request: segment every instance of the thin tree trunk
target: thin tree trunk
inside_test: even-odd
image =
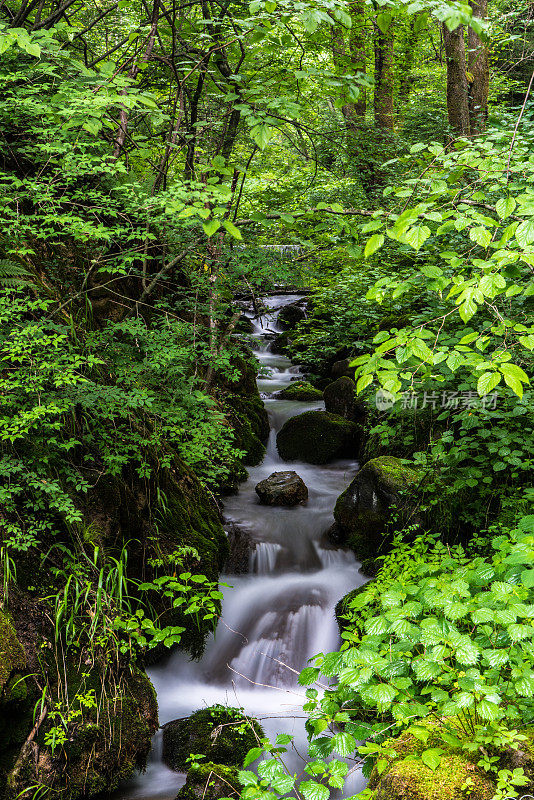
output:
[[[412,87],[412,72],[416,56],[419,33],[416,29],[417,14],[408,23],[408,27],[404,36],[401,60],[399,67],[400,74],[399,93],[398,99],[401,103],[405,103],[409,98]]]
[[[375,40],[374,44],[375,54],[375,78],[374,101],[374,117],[376,127],[392,131],[394,127],[394,36],[393,24],[390,24],[388,30],[384,33],[377,27],[375,31]]]
[[[449,31],[444,23],[442,27],[447,69],[447,106],[449,123],[456,133],[463,136],[468,136],[470,132],[468,93],[468,85],[466,71],[466,65],[464,31],[464,26],[459,26],[453,31]]]
[[[367,69],[366,56],[365,8],[365,4],[364,0],[357,0],[351,4],[350,11],[352,21],[352,25],[350,33],[349,46],[352,70],[352,72],[366,74]],[[359,120],[364,120],[366,112],[366,92],[362,87],[357,101],[352,106],[354,114]]]
[[[488,115],[489,69],[489,58],[488,49],[473,29],[468,27],[468,64],[470,76],[469,95],[469,105],[470,131],[471,135],[481,132],[486,126]],[[487,15],[487,0],[470,0],[470,5],[474,16],[484,19]]]

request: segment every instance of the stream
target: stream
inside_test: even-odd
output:
[[[225,500],[225,520],[248,532],[256,547],[250,555],[249,574],[220,576],[230,586],[224,590],[223,614],[201,660],[193,663],[184,652],[177,652],[147,671],[158,695],[160,725],[189,715],[200,708],[218,703],[245,708],[246,713],[257,718],[270,738],[281,732],[295,735],[296,750],[288,753],[286,761],[291,770],[301,771],[303,763],[296,751],[306,753],[305,717],[302,710],[306,690],[297,683],[297,674],[312,655],[336,649],[341,644],[333,607],[344,594],[367,581],[351,552],[332,548],[323,536],[332,523],[335,500],[352,479],[359,465],[354,461],[338,461],[321,467],[291,461],[291,466],[302,478],[310,491],[307,504],[291,508],[260,506],[255,490],[256,484],[273,472],[288,468],[277,454],[276,435],[286,420],[305,411],[324,408],[322,402],[299,402],[273,398],[272,394],[286,387],[302,373],[288,358],[269,352],[271,333],[281,330],[276,322],[280,307],[300,299],[299,294],[267,297],[266,304],[272,311],[257,319],[248,313],[254,324],[254,352],[262,368],[257,382],[269,416],[271,431],[264,462],[258,467],[249,468],[249,476],[236,495]],[[156,734],[146,772],[135,777],[120,793],[121,800],[173,800],[186,776],[167,769],[161,760],[162,731]],[[346,789],[350,795],[362,789],[365,782],[360,772],[354,772]]]

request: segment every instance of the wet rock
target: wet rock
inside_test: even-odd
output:
[[[229,766],[241,766],[249,749],[257,745],[258,740],[264,733],[256,720],[244,716],[242,710],[221,705],[214,705],[197,711],[189,717],[172,721],[163,726],[163,743],[162,760],[171,769],[177,771],[186,771],[189,767],[188,757],[192,754],[203,755],[210,761]]]
[[[362,431],[360,426],[337,415],[322,411],[312,410],[291,418],[284,424],[277,437],[277,447],[281,458],[287,461],[298,460],[313,464],[324,464],[337,458],[350,457],[357,458],[362,438]]]
[[[275,396],[282,399],[307,402],[314,401],[321,401],[323,398],[323,393],[306,381],[295,381],[286,388],[278,392]]]
[[[278,315],[278,322],[285,328],[293,328],[302,320],[306,318],[305,302],[301,301],[297,301],[297,302],[286,305],[280,311]]]
[[[399,508],[401,513],[400,525],[411,520],[416,522],[413,510],[415,503],[415,492],[421,481],[420,473],[402,464],[400,459],[389,456],[383,456],[367,462],[344,492],[339,497],[336,504],[334,514],[336,525],[330,532],[338,542],[348,544],[360,559],[375,557],[384,543],[384,537],[392,506]]]
[[[231,523],[227,530],[229,549],[229,556],[224,569],[225,572],[231,574],[248,574],[251,557],[256,548],[256,544],[253,540],[249,532]]]
[[[176,800],[219,800],[219,798],[239,798],[242,788],[238,778],[239,768],[225,766],[225,765],[209,762],[196,764],[188,771],[186,782],[177,795]]]
[[[308,498],[308,490],[304,482],[296,472],[292,471],[283,471],[273,473],[267,478],[259,482],[255,488],[261,503],[265,505],[294,506],[300,503],[306,502]]]
[[[324,393],[325,407],[327,412],[337,414],[349,420],[360,423],[364,420],[366,413],[365,405],[358,397],[356,390],[356,385],[352,378],[345,376],[341,376],[325,388]]]

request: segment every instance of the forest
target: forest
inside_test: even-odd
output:
[[[339,800],[505,800],[534,794],[534,218],[534,2],[524,0],[0,0],[0,772],[0,800]]]

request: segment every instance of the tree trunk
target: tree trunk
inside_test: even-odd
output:
[[[416,14],[408,24],[403,37],[403,42],[401,60],[399,67],[400,74],[399,91],[398,99],[401,103],[405,103],[409,98],[412,87],[412,72],[416,56],[419,33],[416,29],[415,25],[417,20]]]
[[[364,0],[357,0],[351,4],[350,11],[352,21],[352,25],[350,33],[349,46],[352,72],[366,74],[366,67],[365,10],[365,4]],[[366,110],[366,93],[362,87],[357,101],[351,105],[352,111],[355,117],[360,120],[365,118]]]
[[[351,4],[349,9],[352,21],[347,47],[344,31],[342,25],[334,25],[332,31],[332,53],[335,66],[343,75],[356,75],[356,73],[366,73],[365,18],[364,14],[365,10],[364,0],[357,0]],[[365,118],[366,110],[366,95],[364,90],[362,89],[356,102],[343,103],[342,110],[347,129],[350,133],[355,131],[359,123]]]
[[[463,136],[468,136],[470,132],[468,93],[468,85],[466,71],[466,66],[464,32],[464,26],[460,26],[450,32],[444,22],[442,26],[447,68],[447,106],[449,123],[456,133]]]
[[[469,95],[469,107],[470,129],[471,136],[484,130],[486,126],[488,115],[489,69],[489,58],[488,49],[473,29],[468,27],[468,64],[470,76]],[[487,15],[487,0],[470,0],[470,5],[474,16],[484,19]]]
[[[392,22],[385,33],[376,28],[374,45],[375,53],[375,78],[374,101],[374,115],[376,127],[393,131],[394,125],[394,34]]]

